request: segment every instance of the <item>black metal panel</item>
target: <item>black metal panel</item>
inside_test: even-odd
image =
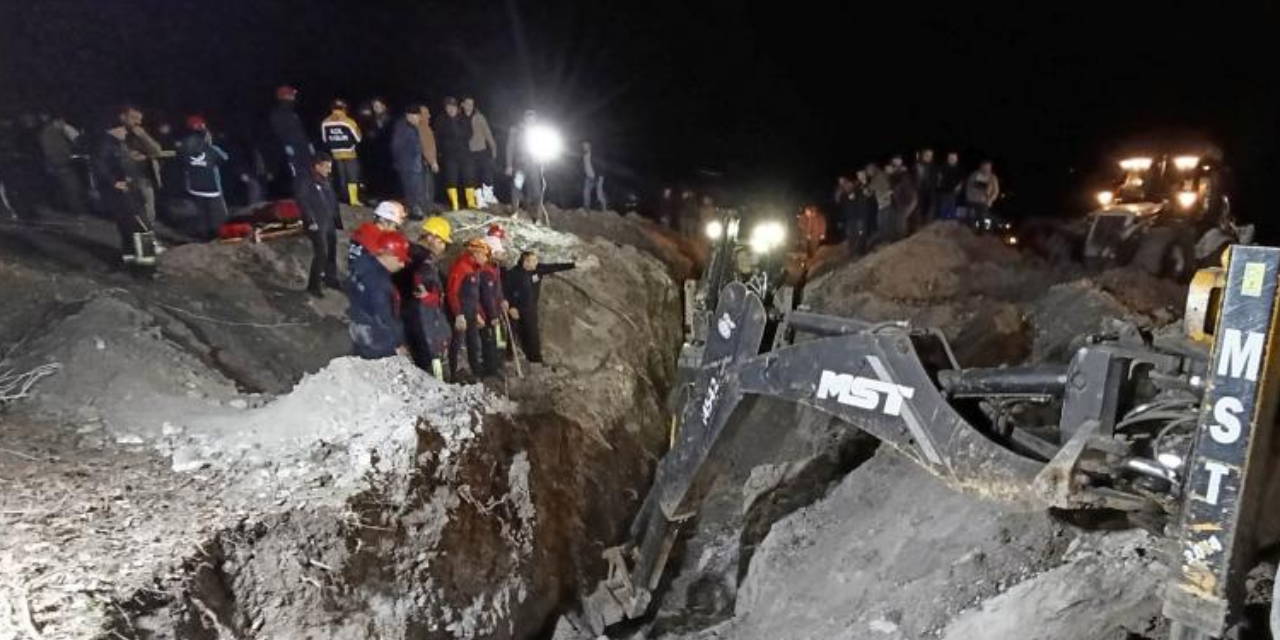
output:
[[[1280,250],[1274,248],[1233,246],[1209,370],[1209,376],[1194,447],[1186,463],[1187,475],[1174,571],[1165,594],[1164,614],[1176,622],[1216,637],[1221,635],[1236,616],[1243,599],[1245,575],[1251,562],[1255,543],[1250,525],[1258,518],[1262,492],[1262,476],[1272,437],[1276,401],[1275,314]]]

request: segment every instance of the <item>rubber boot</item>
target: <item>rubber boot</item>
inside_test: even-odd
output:
[[[353,183],[347,185],[349,204],[353,206],[360,206],[359,193],[360,185]]]
[[[447,195],[451,205],[453,211],[458,211],[459,207],[458,190],[455,188],[448,188],[447,191]]]
[[[464,191],[467,207],[471,210],[477,210],[480,208],[477,201],[475,188],[466,188]]]

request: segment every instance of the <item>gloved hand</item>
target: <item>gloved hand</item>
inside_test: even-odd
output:
[[[454,323],[454,327],[457,332],[462,332],[466,331],[467,327],[467,323],[465,317],[462,315],[458,315],[455,319]]]
[[[520,320],[520,315],[518,309],[514,307],[509,308],[507,313],[512,320]]]
[[[308,225],[307,230],[310,232],[318,232],[319,228],[318,223],[313,222]]]

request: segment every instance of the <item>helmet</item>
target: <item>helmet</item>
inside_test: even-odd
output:
[[[487,235],[493,237],[500,239],[505,239],[505,231],[499,224],[495,223],[489,226],[487,231]]]
[[[439,216],[434,216],[425,220],[422,225],[422,231],[433,235],[439,238],[447,244],[451,242],[451,226],[447,219]]]
[[[384,231],[377,237],[371,250],[375,255],[390,254],[397,258],[402,262],[408,263],[409,257],[409,244],[404,235],[396,231]]]
[[[402,224],[406,216],[405,207],[396,201],[388,200],[379,203],[375,209],[374,215],[378,218],[398,224]]]
[[[340,99],[335,99],[331,105],[331,110],[344,111],[344,112],[348,110],[348,104],[344,100]]]
[[[189,129],[196,131],[203,131],[207,129],[207,122],[203,116],[199,115],[191,115],[186,119],[186,124]]]
[[[487,254],[491,254],[492,250],[490,246],[486,241],[485,238],[474,238],[467,242],[467,251],[476,250],[481,250]]]
[[[298,92],[296,88],[288,85],[282,85],[276,89],[276,96],[278,100],[291,100],[295,99]]]
[[[489,248],[491,255],[498,255],[503,253],[503,246],[500,238],[493,236],[487,236],[481,239]]]

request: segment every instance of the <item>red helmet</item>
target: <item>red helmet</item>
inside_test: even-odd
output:
[[[276,96],[278,100],[291,100],[295,98],[298,92],[296,88],[288,85],[282,85],[276,89]]]
[[[505,239],[505,231],[499,224],[495,223],[489,226],[487,232],[487,236],[495,237],[501,240]]]
[[[192,115],[187,118],[186,123],[188,129],[195,131],[203,131],[207,129],[207,122],[203,116],[199,115]]]
[[[409,259],[409,243],[405,236],[401,233],[397,231],[384,231],[377,239],[371,249],[375,255],[387,254],[388,253],[396,257],[402,262],[407,263]]]

